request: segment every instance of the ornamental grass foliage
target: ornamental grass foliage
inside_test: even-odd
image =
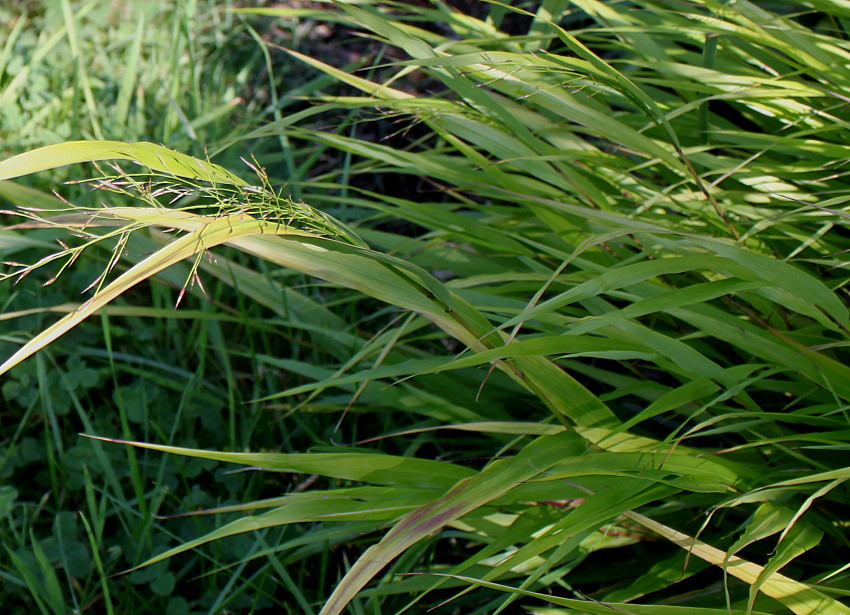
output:
[[[118,108],[153,131],[105,131],[97,96],[77,119],[81,138],[29,148],[0,161],[0,192],[9,202],[3,249],[5,455],[0,500],[6,556],[0,576],[14,609],[166,612],[445,613],[845,614],[848,586],[848,256],[848,6],[828,0],[795,3],[545,0],[538,2],[327,2],[233,8],[189,3],[149,19],[214,68],[217,49],[238,48],[245,65],[211,77],[179,56],[169,70],[196,71],[194,80],[172,84],[173,129],[162,133],[138,96],[154,52],[122,30],[135,73],[118,90]],[[88,87],[107,90],[78,56],[73,95],[89,104]],[[243,88],[238,104],[214,102],[228,82]],[[65,37],[84,24],[65,1]],[[204,14],[211,25],[191,35],[188,17]],[[7,71],[0,97],[23,91]],[[20,47],[11,42],[0,61],[10,67]]]

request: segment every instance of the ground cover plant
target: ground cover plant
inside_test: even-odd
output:
[[[212,301],[187,298],[180,313],[172,310],[183,279],[179,268],[162,274],[158,284],[126,299],[117,321],[108,312],[0,381],[0,467],[3,520],[0,529],[0,604],[3,612],[166,612],[174,614],[217,608],[247,609],[270,600],[262,593],[263,576],[236,575],[224,565],[275,536],[261,534],[205,551],[195,566],[179,559],[104,583],[102,576],[126,570],[176,542],[216,528],[214,517],[164,521],[153,518],[263,496],[275,485],[259,476],[229,474],[212,463],[147,457],[88,442],[79,433],[164,439],[184,446],[211,445],[235,450],[248,446],[283,446],[304,436],[290,423],[286,435],[273,428],[281,421],[258,412],[245,412],[237,399],[257,397],[268,385],[240,390],[222,385],[227,377],[248,383],[225,353],[207,354],[209,348],[223,348],[223,336],[244,341],[245,346],[229,345],[233,353],[264,345],[264,322],[275,312],[243,309],[209,278],[204,281]],[[238,135],[265,117],[269,94],[267,63],[247,24],[220,2],[5,2],[0,7],[0,97],[0,159],[58,141],[100,138],[153,141],[202,157],[218,140]],[[0,284],[0,353],[4,357],[82,297],[80,293],[101,271],[110,252],[94,249],[78,258],[73,268],[45,287],[48,277],[37,273],[24,284]],[[13,206],[62,206],[52,189],[71,201],[91,196],[89,186],[62,183],[91,177],[91,169],[76,165],[0,184],[4,211]],[[65,233],[0,231],[1,261],[39,260]],[[278,143],[254,142],[257,155]],[[18,217],[3,215],[3,226],[21,221]],[[242,165],[236,152],[230,165]],[[135,248],[146,250],[140,236]],[[290,79],[293,88],[306,80]]]
[[[284,49],[273,28],[252,30],[268,70],[293,60],[318,76],[287,99],[276,95],[266,123],[219,137],[208,158],[149,143],[92,140],[47,146],[0,161],[0,179],[11,180],[70,164],[99,161],[73,198],[15,194],[20,222],[9,236],[21,241],[62,237],[61,249],[39,260],[9,263],[6,281],[67,278],[85,262],[95,271],[87,298],[28,340],[17,340],[1,367],[19,383],[51,376],[43,351],[67,355],[66,372],[84,371],[68,340],[101,313],[103,371],[118,385],[163,381],[160,373],[129,361],[113,347],[127,317],[158,316],[171,331],[161,363],[174,362],[200,391],[229,400],[218,413],[192,400],[192,415],[228,438],[198,433],[192,442],[177,443],[178,426],[133,427],[120,393],[111,410],[123,423],[82,425],[94,456],[84,467],[170,460],[248,468],[265,483],[224,504],[182,502],[168,511],[208,514],[155,521],[157,537],[188,519],[217,524],[135,555],[133,576],[181,561],[180,578],[218,571],[217,600],[190,595],[172,609],[218,611],[240,596],[249,611],[397,613],[437,606],[447,612],[492,613],[525,608],[540,613],[844,613],[847,590],[847,352],[846,63],[845,7],[836,3],[549,2],[480,3],[462,12],[445,3],[341,2],[233,11],[253,24],[318,24],[351,40],[355,53],[326,58]],[[68,559],[51,562],[31,539],[32,561],[12,552],[5,582],[22,587],[54,574],[48,613],[65,599],[56,569],[77,587]],[[91,599],[111,609],[119,563],[95,560],[88,581],[104,589]],[[147,524],[160,490],[139,486],[121,505]],[[104,482],[86,481],[89,516],[116,500],[107,470]],[[181,421],[190,401],[178,386],[164,386],[158,404],[171,405]],[[50,396],[26,401],[51,424]],[[208,465],[170,488],[187,495]],[[180,340],[180,310],[200,323]],[[154,309],[138,307],[150,283]],[[85,520],[94,555],[100,534]],[[8,523],[22,546],[21,520]],[[213,550],[239,540],[232,553]]]

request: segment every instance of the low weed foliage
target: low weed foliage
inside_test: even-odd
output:
[[[132,569],[131,581],[180,560],[194,567],[218,545],[240,540],[252,547],[229,559],[217,553],[214,566],[231,565],[233,582],[218,592],[212,612],[241,593],[258,613],[274,604],[291,612],[399,612],[433,607],[484,614],[524,607],[543,613],[845,613],[847,470],[841,454],[847,447],[847,201],[843,161],[847,158],[845,9],[837,4],[602,3],[481,3],[464,13],[445,3],[347,3],[234,11],[241,18],[279,24],[322,24],[327,32],[358,32],[350,54],[325,58],[282,47],[252,28],[268,68],[289,61],[318,76],[267,114],[268,122],[222,140],[217,161],[145,142],[85,141],[51,145],[0,161],[0,179],[10,180],[71,163],[98,161],[100,173],[77,198],[18,210],[17,241],[62,237],[62,249],[31,263],[9,264],[7,282],[74,272],[79,254],[98,254],[102,264],[82,303],[56,306],[65,315],[16,345],[0,369],[18,375],[13,394],[27,396],[24,378],[53,378],[44,351],[73,356],[65,340],[100,314],[109,370],[143,375],[133,386],[147,387],[148,373],[124,366],[110,339],[125,317],[155,316],[173,328],[183,312],[201,320],[190,341],[202,341],[203,352],[173,363],[212,362],[221,374],[209,388],[210,367],[197,382],[198,394],[227,397],[226,437],[176,445],[177,427],[146,430],[120,400],[121,432],[85,427],[94,465],[122,455],[134,473],[139,458],[251,470],[272,485],[202,512],[219,521],[214,529],[180,536]],[[33,542],[34,564],[14,554],[9,581],[27,586],[57,570]],[[147,286],[186,306],[138,306],[139,289]],[[101,374],[74,358],[75,387],[96,387]],[[138,524],[150,523],[152,495],[137,487]],[[281,147],[231,165],[233,153],[271,142]],[[285,442],[273,445],[256,430],[269,419]],[[112,604],[102,560],[96,559],[105,604]],[[157,394],[165,404],[187,398],[162,386]],[[55,581],[49,604],[60,604],[66,591]],[[84,522],[94,556],[99,532]],[[83,536],[65,516],[61,531]],[[161,575],[151,591],[169,594]],[[59,567],[72,579],[70,559]]]

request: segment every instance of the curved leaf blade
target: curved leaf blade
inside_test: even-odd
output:
[[[128,143],[116,141],[74,141],[45,146],[13,157],[0,162],[0,180],[6,180],[29,174],[77,163],[107,160],[126,160],[135,162],[156,171],[172,175],[211,182],[218,182],[247,187],[247,182],[220,166],[149,142]]]

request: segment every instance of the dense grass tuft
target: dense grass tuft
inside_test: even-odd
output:
[[[60,613],[68,603],[172,611],[399,612],[437,606],[462,613],[504,613],[518,605],[542,613],[845,613],[848,406],[847,212],[846,11],[839,4],[546,1],[537,3],[479,3],[464,13],[445,3],[342,2],[210,13],[244,28],[274,91],[249,130],[215,116],[213,162],[187,141],[124,133],[125,144],[64,144],[0,161],[1,180],[84,160],[114,160],[91,182],[72,184],[66,203],[17,182],[3,188],[28,220],[8,233],[7,252],[20,251],[5,278],[24,278],[5,302],[18,329],[6,336],[5,393],[16,407],[5,474],[17,481],[29,462],[47,467],[35,486],[5,488],[9,566],[2,576],[17,604]],[[91,292],[82,304],[67,305],[64,282]],[[351,40],[329,51],[317,33]],[[47,257],[45,241],[76,235]],[[68,313],[52,325],[40,320],[46,310]],[[44,507],[54,516],[51,537],[45,536]],[[172,585],[203,574],[185,591]],[[182,154],[136,140],[162,141]],[[59,283],[36,291],[38,278]],[[69,439],[69,430],[99,438]],[[202,509],[209,514],[161,518]]]

